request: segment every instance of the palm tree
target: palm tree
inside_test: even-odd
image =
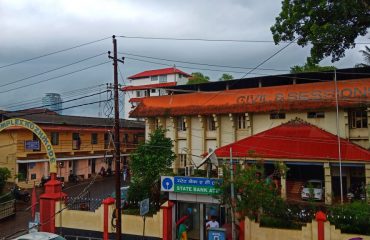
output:
[[[365,45],[365,50],[360,50],[360,51],[364,57],[365,63],[356,64],[355,67],[370,67],[370,47],[366,46]]]

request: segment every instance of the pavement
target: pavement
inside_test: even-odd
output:
[[[32,220],[31,213],[31,202],[25,203],[18,200],[16,203],[16,212],[15,216],[10,217],[1,221],[0,222],[0,239],[12,239],[11,234],[21,235],[27,233],[28,227],[28,223]],[[89,191],[90,198],[103,199],[109,196],[114,192],[115,186],[115,180],[114,176],[110,176],[112,177],[97,178],[91,186],[86,190]],[[70,183],[66,183],[63,190],[68,196],[75,197],[79,195],[89,184],[91,182],[91,178],[82,182],[76,184]],[[44,191],[43,187],[36,188],[37,200],[39,197]],[[28,189],[29,192],[32,193],[32,189]],[[38,211],[38,206],[37,204],[36,211]]]

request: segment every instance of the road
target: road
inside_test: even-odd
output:
[[[25,203],[21,201],[17,201],[16,207],[17,209],[16,215],[0,222],[0,240],[12,234],[19,232],[23,232],[27,231],[28,227],[28,222],[32,221],[31,214],[31,202]],[[90,198],[99,199],[103,199],[109,196],[115,189],[114,185],[115,181],[114,177],[106,177],[104,178],[97,178],[94,182],[88,189],[90,194]],[[77,184],[73,184],[67,183],[63,190],[68,196],[75,197],[79,195],[83,190],[83,189],[87,187],[91,181],[91,179],[82,182]],[[36,188],[37,200],[43,192],[43,188]],[[27,190],[32,194],[32,189]],[[38,206],[36,207],[37,211],[38,211]]]

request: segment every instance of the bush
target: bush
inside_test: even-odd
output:
[[[338,228],[344,233],[350,233],[357,234],[370,235],[370,205],[365,202],[353,202],[353,203],[342,205],[344,206],[335,206],[331,207],[329,215],[328,220]]]
[[[9,169],[5,168],[0,168],[0,194],[3,193],[3,190],[7,181],[11,176],[11,173]]]
[[[286,219],[274,217],[263,215],[260,220],[260,226],[263,227],[281,228],[286,229],[302,229],[300,228],[304,225],[302,223],[298,223],[291,221],[287,221]]]

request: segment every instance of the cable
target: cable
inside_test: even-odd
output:
[[[119,54],[121,54],[131,56],[146,58],[158,60],[161,60],[171,62],[176,62],[188,64],[199,65],[215,67],[233,68],[238,69],[246,69],[246,70],[250,69],[254,69],[256,67],[242,67],[238,66],[222,65],[211,64],[203,63],[196,62],[184,61],[169,59],[141,55],[124,52],[120,52]],[[286,72],[291,70],[276,69],[262,68],[261,68],[257,68],[260,70],[277,71],[281,71]]]
[[[130,39],[135,39],[154,40],[165,40],[184,41],[196,41],[215,42],[229,42],[248,43],[274,43],[274,41],[272,40],[253,40],[233,39],[216,39],[196,38],[185,38],[165,37],[158,37],[138,36],[128,36],[120,35],[122,36],[118,36],[118,37]],[[359,43],[354,43],[357,44],[370,44],[367,42],[357,42]]]
[[[56,79],[76,73],[89,69],[102,65],[106,64],[112,61],[107,61],[98,64],[87,67],[71,72],[54,77],[43,80],[33,83],[29,84],[14,88],[3,91],[0,92],[1,93],[7,93],[12,91],[19,90],[19,89],[35,85],[52,80]]]
[[[38,59],[49,56],[63,52],[71,50],[88,45],[95,43],[111,38],[112,37],[107,37],[105,38],[104,38],[89,42],[85,43],[79,45],[64,49],[48,53],[35,57],[23,60],[9,64],[1,66],[0,65],[0,69],[19,64],[30,61]]]
[[[39,76],[55,71],[71,66],[88,60],[95,58],[102,55],[107,54],[105,53],[101,53],[97,55],[96,55],[86,58],[82,59],[72,63],[59,67],[43,72],[33,75],[21,79],[15,80],[15,81],[0,85],[0,88],[6,86],[16,84],[20,82],[22,82],[29,79]]]

